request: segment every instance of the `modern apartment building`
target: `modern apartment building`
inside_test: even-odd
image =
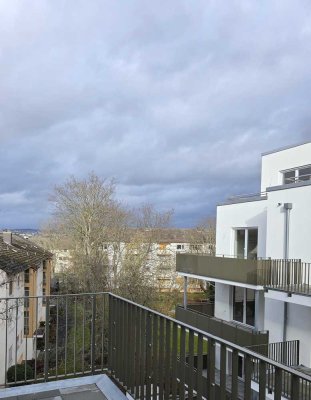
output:
[[[216,244],[216,256],[186,254],[177,256],[177,271],[184,276],[186,285],[188,277],[195,277],[203,280],[215,282],[215,306],[188,304],[186,294],[183,307],[177,307],[177,318],[244,346],[250,346],[280,362],[311,373],[311,241],[311,142],[301,144],[262,154],[260,193],[231,197],[217,207]],[[240,359],[241,371],[244,359]]]
[[[45,319],[45,296],[50,295],[51,263],[52,254],[18,235],[14,235],[10,232],[2,232],[0,235],[0,356],[2,361],[0,364],[0,384],[4,383],[6,370],[11,366],[34,358],[36,349],[36,345],[34,337],[37,329]],[[24,300],[20,300],[22,296]]]

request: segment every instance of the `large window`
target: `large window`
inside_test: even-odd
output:
[[[235,255],[240,258],[257,259],[258,236],[258,228],[244,228],[242,229],[237,229],[235,232]]]
[[[292,169],[291,170],[283,171],[283,184],[289,184],[298,182],[307,181],[311,180],[311,165],[301,167]]]
[[[253,326],[255,325],[255,291],[251,289],[248,289],[240,287],[234,287],[233,292],[233,320],[246,324]]]

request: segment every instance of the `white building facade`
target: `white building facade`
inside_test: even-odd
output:
[[[176,318],[216,336],[262,354],[281,364],[311,374],[311,186],[311,141],[298,145],[262,154],[261,186],[259,194],[236,196],[217,206],[216,239],[216,256],[184,254],[177,255],[176,266],[177,272],[184,277],[184,305],[176,307]],[[188,303],[187,296],[188,277],[215,283],[215,297],[214,304],[209,301],[204,304]],[[244,358],[239,356],[239,377],[243,380],[245,373]],[[255,399],[258,394],[258,384],[254,372],[252,385]],[[216,368],[220,369],[220,348],[216,352]],[[231,368],[231,354],[228,354],[227,370],[230,375]],[[273,399],[272,388],[266,398]]]

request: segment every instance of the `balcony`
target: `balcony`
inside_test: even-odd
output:
[[[210,313],[208,308],[203,309],[201,305],[201,311],[198,311],[198,305],[196,304],[192,305],[190,302],[186,309],[181,306],[176,306],[176,318],[186,324],[207,332],[212,335],[216,336],[241,346],[264,346],[268,344],[269,337],[267,331],[258,331],[251,327],[232,321],[227,321],[214,317],[213,313]]]
[[[34,387],[50,389],[53,382],[63,388],[72,383],[70,378],[89,379],[98,388],[100,379],[109,378],[109,385],[113,384],[116,390],[135,399],[221,399],[253,399],[254,390],[259,391],[259,399],[265,399],[267,389],[274,395],[273,399],[280,400],[284,394],[282,390],[284,382],[289,383],[289,392],[285,395],[293,400],[310,399],[311,377],[282,364],[254,351],[225,340],[177,320],[168,317],[110,293],[94,293],[90,294],[56,295],[46,297],[44,336],[44,350],[37,349],[36,330],[32,339],[24,340],[17,346],[15,333],[11,334],[20,324],[19,317],[24,299],[0,299],[4,319],[2,326],[5,339],[0,349],[0,364],[4,387],[18,386],[19,395],[34,393]],[[11,389],[2,389],[0,393],[0,398],[6,398],[12,394]],[[40,307],[34,307],[35,313],[32,317],[35,321],[40,321]],[[258,374],[258,384],[252,379],[255,365],[259,365]],[[271,370],[276,378],[274,382],[268,382],[267,370]],[[243,376],[240,377],[240,360],[243,359]],[[20,305],[18,309],[9,307],[12,302]],[[24,355],[24,359],[18,361],[17,352]],[[40,304],[40,298],[32,297],[35,304]],[[116,399],[122,397],[115,397],[107,394],[106,399]],[[92,398],[82,394],[84,399]],[[5,373],[10,367],[10,374]]]
[[[244,259],[231,257],[211,256],[207,254],[176,254],[176,270],[181,273],[194,275],[200,277],[205,277],[211,280],[221,280],[247,284],[256,286],[261,284],[260,279],[259,281],[260,276],[258,272],[263,270],[265,266],[271,260],[260,260]]]
[[[176,259],[176,268],[177,272],[193,276],[199,278],[206,278],[211,281],[215,280],[226,281],[229,283],[235,283],[246,284],[274,290],[285,291],[291,293],[307,295],[311,295],[311,263],[304,263],[299,260],[293,259],[246,259],[231,257],[217,256],[213,256],[206,254],[177,254]]]

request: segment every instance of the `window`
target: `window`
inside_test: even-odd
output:
[[[43,271],[43,285],[46,285],[46,271]]]
[[[237,229],[235,235],[235,255],[239,258],[257,259],[258,236],[258,228],[244,228],[242,229]]]
[[[42,304],[45,305],[46,305],[46,296],[45,298],[46,294],[46,290],[44,287],[42,290],[43,297],[42,300]]]
[[[295,170],[291,170],[291,171],[284,172],[283,175],[283,183],[286,184],[294,183],[295,181]]]
[[[13,282],[11,279],[9,282],[9,296],[11,296],[13,292]]]
[[[311,165],[306,165],[308,166],[304,166],[285,171],[283,171],[283,184],[288,184],[305,181],[310,181],[311,179]]]
[[[182,244],[177,244],[177,250],[183,250],[184,249],[184,245]]]
[[[30,294],[30,289],[27,287],[25,287],[24,292],[25,299],[24,300],[24,307],[27,308],[29,307],[29,298],[28,298]]]
[[[233,320],[249,325],[254,326],[255,324],[255,292],[253,289],[249,289],[238,287],[234,287],[233,292]]]
[[[190,244],[190,249],[191,251],[195,251],[199,252],[202,251],[202,245],[200,244],[192,244],[191,246]]]
[[[29,269],[28,269],[24,271],[24,283],[29,283]]]
[[[29,312],[30,311],[26,310],[24,312],[24,335],[29,335]]]
[[[306,181],[311,180],[311,167],[307,167],[303,168],[300,168],[298,172],[298,175],[299,181]]]

